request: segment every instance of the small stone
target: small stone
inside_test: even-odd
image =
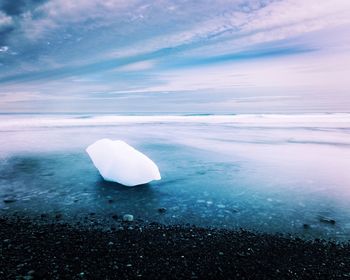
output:
[[[62,214],[56,214],[55,218],[57,219],[61,219],[62,218]]]
[[[162,207],[158,209],[158,212],[160,213],[164,213],[168,210],[166,208]]]
[[[36,272],[34,270],[30,270],[27,274],[30,275],[32,275]]]
[[[320,222],[334,225],[336,222],[335,220],[325,217],[320,217]]]
[[[41,176],[50,177],[48,176],[52,176],[55,174],[52,172],[47,173],[41,174]]]
[[[125,214],[123,217],[123,221],[128,222],[132,222],[134,219],[133,215],[129,214]]]
[[[18,201],[16,199],[12,198],[7,198],[3,199],[3,202],[6,203],[12,203]]]
[[[110,241],[108,244],[110,246],[114,245],[114,243]]]

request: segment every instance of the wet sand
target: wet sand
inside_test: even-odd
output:
[[[306,241],[293,236],[262,234],[241,230],[237,231],[211,228],[203,228],[187,225],[167,226],[155,223],[145,224],[137,222],[120,222],[118,226],[104,231],[92,222],[90,226],[66,224],[57,217],[55,222],[40,223],[18,216],[16,218],[0,217],[0,279],[51,279],[132,279],[136,278],[161,279],[350,279],[350,243],[333,243],[320,240]]]

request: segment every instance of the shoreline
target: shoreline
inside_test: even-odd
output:
[[[49,224],[39,224],[22,217],[15,219],[0,217],[0,240],[1,244],[0,279],[93,279],[132,279],[137,278],[160,279],[297,279],[350,279],[350,243],[336,243],[317,239],[310,241],[285,236],[251,232],[243,230],[230,230],[181,225],[166,226],[161,224],[151,223],[146,225],[135,222],[122,222],[118,229],[102,230],[98,228],[75,225],[57,222]]]

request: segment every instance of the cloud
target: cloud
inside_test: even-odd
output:
[[[7,15],[0,10],[0,46],[3,44],[5,44],[7,36],[12,32],[13,28],[13,21],[12,17]]]
[[[175,92],[201,91],[205,92],[232,91],[254,88],[258,94],[269,88],[279,88],[283,90],[306,87],[316,91],[342,91],[349,86],[347,77],[349,73],[350,35],[350,1],[344,0],[329,1],[325,0],[251,0],[185,1],[158,0],[154,1],[128,0],[78,0],[18,1],[2,0],[0,6],[0,57],[1,63],[0,84],[2,89],[8,87],[8,92],[25,92],[29,90],[40,93],[38,99],[48,96],[63,97],[70,95],[78,100],[87,99],[93,95],[95,99],[114,98],[114,92],[151,94],[155,92]],[[200,102],[199,95],[195,95],[196,100]]]
[[[1,10],[8,15],[13,16],[17,16],[29,10],[31,10],[38,6],[47,1],[48,0],[15,0],[17,1],[9,0],[2,0],[0,4],[0,10]]]
[[[3,51],[3,53],[8,51],[9,49],[9,47],[7,46],[4,46],[0,47],[0,53],[2,53]]]
[[[114,70],[118,71],[124,71],[126,72],[139,71],[152,69],[155,65],[155,62],[150,60],[145,60],[147,61],[141,61],[133,63],[128,64],[124,66],[119,67]]]
[[[176,47],[183,44],[202,42],[192,49],[186,50],[189,55],[212,55],[244,50],[245,48],[263,43],[274,42],[297,37],[304,34],[324,29],[330,29],[350,23],[350,2],[343,0],[335,0],[335,2],[323,1],[286,0],[274,2],[261,8],[252,11],[248,13],[242,10],[224,13],[209,20],[198,23],[198,25],[189,30],[169,37],[162,37],[161,41],[154,40],[148,44],[155,46],[162,45],[162,41],[168,43],[168,47]],[[147,41],[142,45],[147,47]]]
[[[14,1],[12,0],[2,0],[0,3],[0,44],[3,44],[12,39],[12,37],[16,35],[16,31],[20,31],[17,34],[21,32],[22,27],[21,26],[22,20],[23,22],[22,14],[31,13],[34,9],[49,0],[18,0]]]
[[[0,30],[5,28],[10,25],[12,25],[13,21],[11,17],[0,11]]]
[[[42,99],[43,97],[45,98],[47,97],[43,96],[36,92],[8,92],[4,93],[0,93],[0,97],[2,102],[2,107],[5,104],[20,102],[27,101],[32,101],[36,99]]]
[[[127,8],[132,6],[135,1],[133,0],[126,1],[114,0],[105,1],[89,0],[78,0],[74,1],[68,0],[51,0],[39,6],[33,10],[25,13],[21,27],[28,38],[34,40],[39,39],[51,32],[61,28],[65,28],[69,24],[77,24],[78,29],[94,29],[108,26],[111,19],[116,19],[116,17],[122,17],[124,12],[128,13]]]

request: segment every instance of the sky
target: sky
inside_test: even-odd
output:
[[[350,112],[350,0],[216,0],[187,0],[123,0],[0,0],[0,112],[89,112],[134,113],[289,113],[318,112]]]

